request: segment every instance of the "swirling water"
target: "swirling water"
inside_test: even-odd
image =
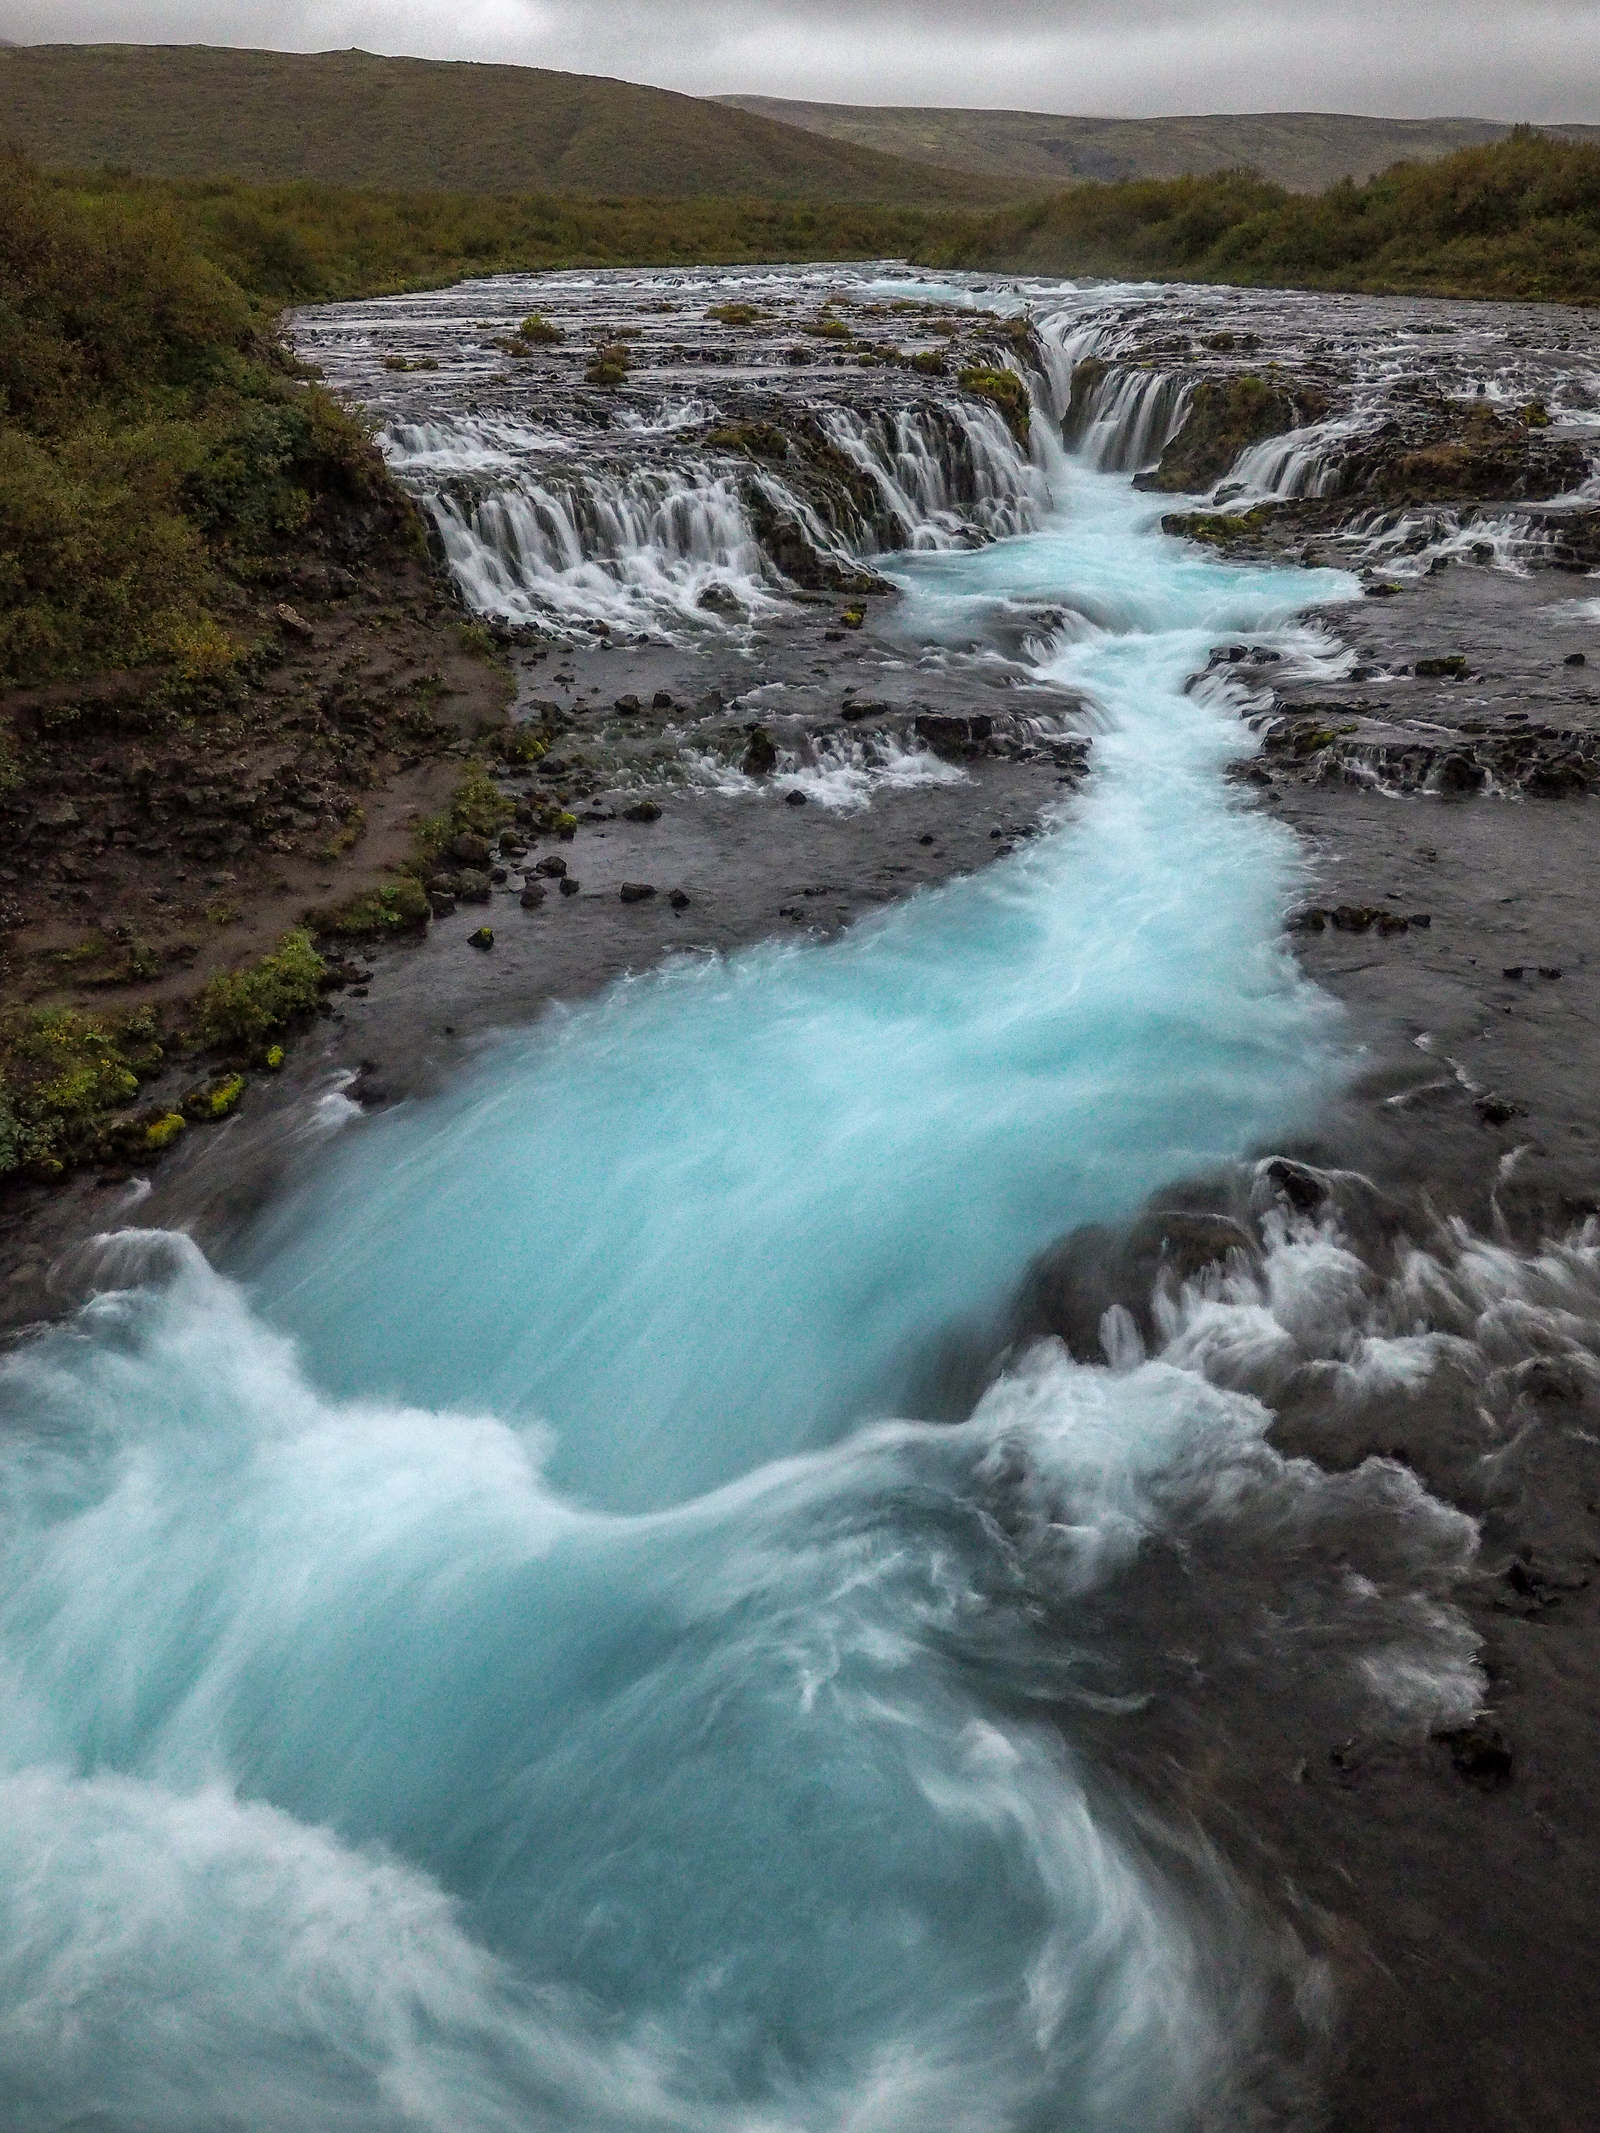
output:
[[[648,975],[499,1042],[443,1097],[362,1122],[255,1239],[242,1288],[180,1238],[125,1238],[95,1303],[5,1362],[0,1668],[10,1716],[0,1760],[0,2076],[8,2121],[28,2128],[725,2128],[743,2133],[1078,2133],[1244,2123],[1228,2074],[1249,2047],[1248,1935],[1219,1868],[1178,1881],[1071,1744],[1070,1708],[1096,1658],[1074,1610],[1165,1526],[1314,1496],[1319,1478],[1269,1451],[1265,1408],[1166,1361],[1095,1366],[1051,1350],[1012,1360],[962,1422],[925,1419],[941,1347],[962,1332],[981,1353],[1029,1256],[1057,1233],[1307,1118],[1338,1072],[1331,1008],[1298,977],[1278,933],[1299,860],[1287,832],[1230,802],[1220,771],[1248,742],[1221,689],[1187,685],[1218,638],[1245,631],[1297,658],[1327,655],[1296,614],[1347,589],[1335,575],[1236,570],[1165,539],[1122,480],[1057,464],[1046,524],[977,552],[900,559],[905,630],[925,644],[969,645],[1011,601],[1046,595],[1063,614],[1032,656],[1096,707],[1097,775],[1025,851],[821,945],[791,943]],[[1460,1527],[1406,1481],[1390,1509],[1448,1554]],[[1437,1613],[1417,1615],[1403,1697],[1425,1678]],[[1044,1513],[999,1515],[1020,1467]]]

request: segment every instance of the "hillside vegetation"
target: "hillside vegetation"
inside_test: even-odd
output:
[[[1430,166],[1396,166],[1361,186],[1343,182],[1314,197],[1296,196],[1245,171],[1161,182],[1079,186],[1026,208],[1003,213],[930,246],[930,263],[990,270],[1586,303],[1600,301],[1600,149],[1518,129],[1500,144],[1460,152]]]
[[[361,428],[327,396],[303,384],[246,291],[197,250],[179,214],[151,197],[66,192],[14,157],[0,159],[0,688],[162,661],[195,678],[226,668],[237,653],[224,622],[223,572],[248,570],[250,557],[299,531],[322,498],[360,496],[382,479]]]
[[[883,153],[1021,182],[1034,192],[1080,180],[1169,179],[1246,167],[1292,192],[1320,192],[1346,176],[1359,182],[1400,161],[1422,162],[1503,139],[1513,130],[1507,123],[1465,118],[1393,119],[1334,113],[1292,112],[1131,119],[1069,116],[1027,111],[834,105],[739,94],[716,99],[728,106]],[[1600,127],[1573,126],[1542,129],[1556,136],[1600,142]]]
[[[1019,184],[933,169],[695,98],[614,80],[509,66],[385,58],[356,51],[302,54],[176,46],[56,46],[0,48],[0,140],[48,167],[84,169],[108,165],[156,179],[230,177],[268,184],[305,181],[343,187],[589,196],[752,198],[929,206],[1017,198]]]

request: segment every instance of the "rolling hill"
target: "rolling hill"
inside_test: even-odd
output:
[[[44,167],[90,169],[109,165],[154,179],[235,177],[263,184],[307,180],[344,187],[590,196],[755,198],[918,206],[997,204],[1028,190],[1014,180],[941,170],[715,103],[615,80],[508,66],[384,58],[357,51],[297,54],[192,46],[50,45],[0,48],[0,146],[15,147]]]
[[[1284,113],[1121,119],[991,110],[831,105],[743,95],[716,99],[726,106],[820,134],[836,142],[1011,181],[1036,193],[1082,180],[1166,179],[1245,166],[1294,192],[1319,192],[1347,175],[1360,182],[1401,160],[1429,162],[1464,148],[1493,143],[1511,132],[1509,124],[1468,118],[1396,119],[1321,113]],[[1540,129],[1575,140],[1600,141],[1600,127],[1575,125]]]

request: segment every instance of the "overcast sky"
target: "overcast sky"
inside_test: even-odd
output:
[[[673,0],[0,0],[0,35],[16,41],[202,42],[313,51],[355,45],[377,52],[513,62],[623,77],[695,93],[748,92],[842,102],[982,105],[1075,113],[1138,114],[1315,109],[1420,116],[1449,115],[1600,121],[1600,4],[1595,0],[1166,0]]]

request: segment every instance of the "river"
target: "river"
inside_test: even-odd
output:
[[[1114,1307],[1092,1353],[1007,1341],[1008,1309],[1035,1255],[1071,1229],[1130,1217],[1156,1187],[1244,1161],[1303,1130],[1350,1071],[1340,1014],[1297,970],[1281,931],[1305,864],[1295,839],[1226,775],[1254,745],[1227,642],[1305,674],[1349,664],[1330,619],[1361,587],[1346,569],[1237,566],[1160,531],[1161,503],[1131,485],[1180,412],[1161,380],[1107,397],[1062,447],[1071,375],[1116,292],[1028,291],[1040,347],[1026,451],[992,408],[896,416],[897,372],[824,407],[832,446],[877,483],[875,526],[828,525],[797,482],[784,505],[825,559],[864,559],[896,589],[882,680],[932,673],[959,690],[1003,669],[1019,748],[1092,735],[1091,771],[1010,855],[846,927],[668,963],[504,1033],[435,1097],[364,1118],[333,1139],[222,1270],[180,1234],[130,1231],[107,1247],[105,1287],[73,1320],[5,1358],[0,1662],[9,1714],[0,1773],[0,2059],[12,2122],[32,2128],[727,2129],[727,2133],[1106,2133],[1277,2122],[1282,2064],[1313,2055],[1322,2022],[1317,1958],[1259,1914],[1220,1857],[1101,1766],[1079,1719],[1131,1724],[1175,1662],[1272,1698],[1300,1694],[1307,1650],[1340,1708],[1404,1730],[1469,1715],[1481,1692],[1470,1638],[1444,1595],[1471,1547],[1470,1524],[1384,1461],[1336,1476],[1273,1450],[1251,1362],[1349,1288],[1335,1242],[1264,1195],[1267,1265],[1171,1291],[1154,1341]],[[478,605],[509,620],[717,643],[759,689],[783,597],[736,470],[704,442],[723,372],[593,439],[499,377],[487,338],[443,399],[390,407],[386,442]],[[313,318],[303,340],[354,390],[387,345],[425,354],[469,317],[593,311],[677,334],[689,276],[495,284]],[[963,775],[916,744],[813,731],[794,676],[776,786],[866,814],[885,780]],[[644,750],[619,735],[608,772],[638,788],[744,785],[721,699]],[[812,307],[820,292],[1018,316],[1018,294],[825,271],[727,278],[709,293]],[[1143,1565],[1224,1564],[1176,1626],[1142,1590]],[[1363,1347],[1367,1372],[1410,1367],[1401,1338]],[[1306,455],[1259,478],[1305,487]]]

